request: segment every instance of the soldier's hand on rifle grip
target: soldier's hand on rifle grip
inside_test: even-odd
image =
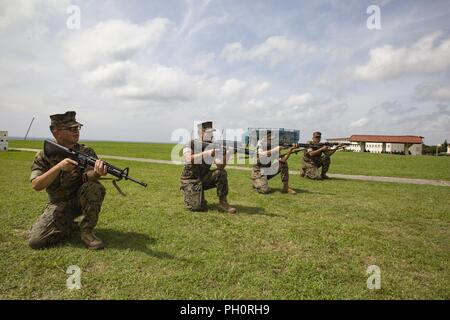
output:
[[[73,170],[78,164],[77,162],[69,158],[65,158],[65,159],[59,162],[58,165],[59,169],[65,172],[69,172]]]
[[[107,175],[107,168],[103,161],[101,160],[96,160],[95,164],[94,171],[95,172],[97,176],[103,176]]]
[[[289,148],[289,152],[291,152],[298,148],[300,146],[296,143],[294,144]]]

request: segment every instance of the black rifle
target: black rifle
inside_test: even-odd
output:
[[[248,155],[253,155],[254,151],[250,150],[249,149],[245,147],[243,143],[237,141],[227,140],[218,140],[213,142],[209,142],[203,141],[203,148],[206,149],[213,149],[218,150],[224,154],[228,152],[228,151],[232,151],[234,153],[238,153]]]
[[[321,143],[298,143],[297,146],[299,148],[292,152],[296,154],[299,152],[305,149],[311,148],[316,149],[322,148],[324,146],[333,147],[340,146],[344,148],[351,145],[351,143],[342,143],[328,142],[325,142]],[[290,145],[280,145],[284,148],[289,148],[293,146],[293,145],[288,144]]]
[[[45,140],[44,145],[44,153],[47,157],[54,156],[60,156],[65,158],[69,158],[77,162],[79,167],[84,169],[89,166],[94,167],[96,162],[97,158],[90,156],[79,151],[74,149],[65,147],[58,144],[49,140]],[[117,178],[113,183],[119,191],[123,194],[117,186],[115,182],[123,179],[132,181],[146,188],[148,184],[137,179],[133,178],[129,176],[129,168],[127,167],[124,169],[120,169],[104,161],[103,161],[107,169],[107,173],[108,173]]]

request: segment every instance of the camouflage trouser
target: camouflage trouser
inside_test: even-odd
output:
[[[86,182],[80,188],[76,197],[64,202],[52,203],[48,203],[44,211],[32,227],[29,235],[28,244],[34,249],[50,246],[55,244],[67,236],[73,231],[75,223],[74,219],[81,215],[83,216],[79,226],[82,231],[92,231],[97,223],[102,203],[105,196],[105,188],[98,182]]]
[[[317,180],[321,180],[322,179],[322,175],[325,175],[328,171],[331,161],[330,156],[326,155],[322,157],[320,161],[317,165],[309,163],[304,163],[302,168],[305,172],[305,176],[311,179]],[[321,168],[321,171],[318,169]]]
[[[180,188],[183,193],[184,197],[184,201],[186,208],[192,211],[206,211],[207,209],[206,203],[204,195],[204,191],[213,188],[217,188],[217,197],[227,196],[228,192],[228,187],[227,172],[223,170],[216,169],[211,171],[203,177],[199,179],[182,179]]]
[[[252,170],[252,179],[253,187],[260,193],[265,194],[270,193],[270,189],[268,183],[268,181],[280,173],[281,173],[281,179],[283,183],[287,183],[289,180],[289,170],[288,163],[286,162],[279,161],[278,166],[278,170],[276,173],[269,175],[262,175],[260,166],[254,166]]]

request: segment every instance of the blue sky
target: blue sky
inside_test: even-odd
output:
[[[450,138],[450,3],[446,1],[122,1],[32,1],[21,0],[0,2],[0,41],[2,52],[0,63],[0,130],[8,130],[11,136],[23,136],[31,118],[36,117],[31,136],[48,137],[49,114],[76,110],[80,121],[84,123],[82,138],[108,140],[158,141],[169,142],[172,132],[179,128],[191,129],[195,120],[213,120],[218,128],[275,127],[295,128],[301,130],[301,140],[307,140],[313,131],[322,130],[324,137],[342,137],[354,134],[411,134],[424,136],[427,144],[439,143]],[[366,11],[371,4],[379,5],[381,12],[381,30],[368,30],[366,23],[369,16]],[[80,29],[70,30],[66,25],[69,5],[79,6],[81,15]]]

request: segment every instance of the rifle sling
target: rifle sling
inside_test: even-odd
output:
[[[112,180],[112,183],[116,189],[122,196],[126,197],[126,195],[120,188],[117,184],[117,181],[119,181],[122,179],[118,179],[116,180]]]

